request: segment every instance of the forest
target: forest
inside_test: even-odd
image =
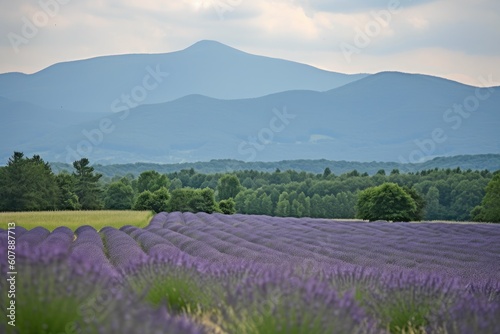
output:
[[[154,170],[144,171],[137,177],[132,174],[105,177],[96,171],[86,158],[74,162],[72,171],[63,170],[56,174],[40,156],[26,157],[20,152],[15,152],[6,166],[0,168],[0,211],[81,210],[98,210],[102,209],[121,210],[138,210],[196,212],[213,212],[254,214],[274,216],[351,219],[359,217],[358,199],[363,191],[389,183],[396,184],[412,197],[420,211],[414,220],[495,221],[486,212],[498,210],[498,191],[500,180],[500,173],[486,170],[464,170],[460,168],[432,169],[413,172],[403,172],[396,168],[387,173],[383,168],[372,175],[355,170],[337,175],[327,166],[321,174],[277,169],[272,172],[248,170],[225,173],[201,173],[192,168],[163,174]],[[491,190],[487,196],[487,188]]]
[[[487,169],[491,171],[500,169],[500,154],[478,154],[474,155],[463,155],[443,157],[438,157],[419,163],[378,162],[336,161],[323,159],[317,160],[288,160],[273,162],[252,161],[247,162],[229,159],[216,159],[208,161],[169,164],[147,163],[139,162],[131,164],[92,164],[96,171],[106,177],[131,174],[137,177],[143,172],[153,170],[163,174],[178,172],[184,170],[195,169],[198,173],[209,174],[251,170],[273,173],[277,168],[283,171],[289,170],[300,171],[316,174],[322,173],[327,167],[334,173],[339,175],[356,170],[361,173],[366,173],[373,175],[382,169],[388,172],[397,169],[404,173],[421,171],[438,168],[443,169],[459,167],[463,170],[480,170]],[[72,164],[53,162],[49,164],[54,172],[58,173],[65,170],[71,172],[73,168]]]

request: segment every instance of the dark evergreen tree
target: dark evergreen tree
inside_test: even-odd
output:
[[[75,185],[75,180],[74,176],[65,171],[57,175],[56,176],[56,180],[59,190],[58,209],[63,210],[77,210],[81,209],[78,197],[76,194]]]
[[[323,178],[326,178],[332,174],[331,169],[328,167],[326,167],[323,173]]]
[[[86,158],[82,158],[82,159],[73,163],[75,171],[73,174],[76,180],[75,191],[83,210],[95,210],[102,209],[103,205],[101,198],[102,191],[99,184],[99,181],[103,174],[94,173],[94,167],[90,166],[90,161]]]
[[[30,158],[25,158],[23,153],[16,151],[8,161],[7,166],[0,169],[0,211],[29,211],[54,210],[58,208],[59,196],[59,188],[55,177],[48,163],[45,163],[37,154]]]

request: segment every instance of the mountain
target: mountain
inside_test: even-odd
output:
[[[249,54],[214,41],[201,41],[181,51],[161,54],[133,54],[109,56],[59,63],[33,74],[12,73],[0,74],[0,95],[13,101],[26,102],[50,109],[62,109],[81,112],[110,112],[142,104],[155,104],[174,100],[192,94],[199,94],[221,99],[232,99],[251,98],[289,90],[305,90],[326,91],[363,78],[365,74],[349,75],[325,71],[311,66],[284,60]]]
[[[99,119],[108,114],[98,113],[77,113],[62,109],[47,109],[25,102],[15,102],[0,96],[0,140],[0,154],[3,160],[8,151],[11,151],[21,145],[30,145],[41,137],[50,135],[66,129],[69,127]],[[51,145],[45,141],[46,149],[37,152],[42,155],[46,153],[50,154]]]
[[[500,153],[500,87],[479,88],[432,76],[394,72],[384,72],[371,75],[347,75],[325,71],[303,64],[249,54],[214,41],[202,41],[183,50],[165,54],[140,54],[102,57],[56,64],[34,74],[8,73],[0,75],[0,161],[5,163],[14,151],[23,151],[26,155],[39,154],[48,161],[70,163],[82,157],[88,157],[92,162],[104,164],[137,162],[172,163],[230,159],[248,161],[271,161],[305,159],[364,161],[421,162],[440,156]]]
[[[207,161],[213,159],[232,159],[248,161],[272,161],[302,159],[319,159],[361,161],[421,162],[439,156],[500,153],[499,129],[500,125],[500,87],[478,88],[431,76],[390,72],[383,72],[366,77],[334,89],[322,92],[307,90],[286,91],[257,98],[225,100],[199,95],[190,95],[170,102],[146,105],[104,117],[100,120],[85,122],[53,131],[26,143],[13,146],[0,146],[1,158],[5,160],[16,149],[26,153],[47,152],[44,158],[50,161],[72,162],[82,156],[89,157],[93,162],[105,164],[142,161],[164,163]],[[25,127],[34,126],[28,118]]]

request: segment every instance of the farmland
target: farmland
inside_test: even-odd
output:
[[[500,226],[495,224],[393,223],[373,223],[304,218],[282,218],[254,215],[232,215],[172,212],[157,214],[146,227],[128,225],[118,228],[108,226],[98,230],[88,225],[75,228],[59,227],[51,231],[40,226],[27,231],[20,223],[16,228],[16,333],[62,332],[71,333],[401,333],[495,333],[500,325]],[[8,231],[0,230],[1,269],[4,276],[7,270]],[[3,316],[0,331],[12,330]],[[8,306],[7,295],[2,294],[2,309]],[[7,290],[7,279],[1,279],[2,291]]]
[[[60,226],[66,226],[73,230],[81,226],[89,223],[98,230],[106,226],[109,226],[118,228],[125,225],[132,225],[142,227],[146,227],[152,217],[151,211],[130,211],[108,210],[100,210],[98,211],[81,211],[77,214],[73,211],[47,211],[37,212],[33,211],[29,212],[0,212],[0,228],[6,229],[8,222],[15,222],[27,229],[31,229],[35,227],[42,226],[51,231]]]

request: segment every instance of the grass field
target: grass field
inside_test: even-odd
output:
[[[78,227],[84,225],[90,225],[98,230],[106,226],[119,228],[125,225],[133,225],[141,228],[147,226],[154,214],[150,211],[44,211],[40,212],[0,212],[0,228],[6,229],[9,222],[14,222],[19,226],[29,229],[39,226],[44,227],[51,231],[60,226],[66,226],[74,230]]]

